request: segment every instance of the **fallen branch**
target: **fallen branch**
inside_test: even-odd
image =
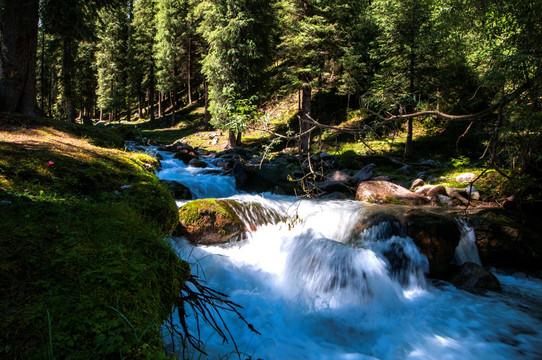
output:
[[[239,360],[242,358],[236,342],[227,325],[222,315],[222,311],[233,313],[237,315],[242,322],[254,333],[261,335],[251,324],[249,324],[239,311],[242,307],[228,299],[227,295],[212,289],[210,287],[203,285],[198,277],[194,275],[190,275],[189,279],[184,284],[176,304],[180,327],[170,320],[170,329],[181,338],[186,345],[186,341],[195,349],[202,354],[207,355],[203,348],[204,344],[201,339],[200,328],[201,322],[205,323],[210,326],[221,338],[224,343],[232,342]],[[186,321],[190,315],[194,316],[196,324],[196,330],[191,331]],[[186,305],[192,309],[192,314],[187,314],[186,309]]]

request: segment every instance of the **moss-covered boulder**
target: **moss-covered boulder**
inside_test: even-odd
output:
[[[188,203],[179,209],[179,219],[180,223],[175,232],[176,235],[185,236],[191,243],[207,245],[226,243],[239,240],[245,232],[245,226],[225,200],[205,199],[200,199]]]
[[[202,244],[206,245],[226,243],[242,239],[247,231],[255,231],[259,226],[267,224],[274,224],[286,220],[287,216],[278,212],[277,210],[269,208],[258,202],[247,202],[230,199],[200,199],[188,203],[179,209],[179,219],[180,223],[176,230],[176,235],[184,236],[191,242],[195,244]]]

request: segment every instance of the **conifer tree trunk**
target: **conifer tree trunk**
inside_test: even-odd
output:
[[[36,74],[35,70],[38,29],[38,18],[39,0],[8,0],[1,2],[0,23],[0,111],[11,112],[16,112],[33,115],[39,112],[36,99]]]
[[[228,148],[232,148],[237,147],[237,138],[236,133],[230,130],[228,132]]]
[[[191,105],[192,104],[191,83],[191,65],[192,67],[191,60],[191,39],[188,39],[188,43],[187,64],[187,84],[188,100],[188,104]]]
[[[65,100],[66,114],[66,122],[75,122],[75,111],[73,101],[73,95],[72,81],[74,66],[74,59],[76,48],[77,47],[73,39],[68,37],[64,37],[63,45],[62,68],[63,71],[62,78],[63,95]]]
[[[174,90],[172,91],[170,91],[170,101],[172,109],[171,122],[171,126],[175,125],[176,121],[176,116],[175,118],[176,112],[176,91]]]
[[[211,116],[208,108],[209,106],[209,94],[208,85],[207,81],[204,81],[204,120],[203,120],[206,127],[209,124]]]
[[[162,116],[162,98],[163,96],[161,90],[158,94],[158,117],[161,118]]]

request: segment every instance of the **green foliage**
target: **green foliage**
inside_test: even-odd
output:
[[[272,3],[268,1],[240,1],[222,0],[220,1],[202,1],[197,8],[197,12],[202,19],[198,31],[208,43],[208,51],[204,56],[202,63],[202,71],[209,83],[210,111],[213,117],[215,126],[234,130],[244,126],[242,122],[251,118],[254,111],[245,108],[253,105],[253,97],[261,87],[262,74],[270,60],[270,48],[273,25]]]
[[[450,161],[453,167],[455,168],[459,168],[459,169],[468,167],[470,164],[470,159],[467,157],[462,155],[457,158],[451,158]]]

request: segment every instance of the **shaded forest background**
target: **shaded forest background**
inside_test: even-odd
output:
[[[405,157],[413,156],[412,137],[414,127],[445,127],[462,120],[464,130],[479,129],[483,147],[480,160],[509,179],[520,178],[529,190],[541,175],[541,99],[542,5],[539,1],[459,0],[274,0],[207,1],[203,0],[28,0],[18,2],[4,1],[1,8],[2,64],[0,75],[1,110],[29,113],[40,113],[72,122],[76,120],[132,121],[166,119],[173,125],[179,122],[178,110],[195,103],[205,108],[200,123],[230,132],[230,147],[241,142],[241,134],[255,122],[269,120],[267,110],[283,99],[297,97],[299,126],[295,128],[302,153],[311,150],[311,129],[322,125],[333,126],[354,119],[348,130],[364,134],[386,135],[386,125],[406,126]]]

